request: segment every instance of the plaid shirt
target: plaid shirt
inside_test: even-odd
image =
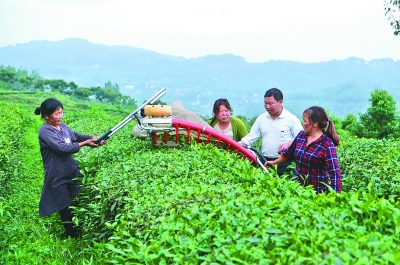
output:
[[[313,185],[317,193],[328,192],[328,188],[325,184],[332,187],[336,192],[340,192],[342,188],[342,179],[335,146],[330,138],[325,133],[315,141],[306,146],[307,142],[307,137],[304,131],[301,131],[296,137],[291,145],[288,149],[282,151],[281,157],[286,160],[294,160],[296,164],[295,177],[302,185]]]

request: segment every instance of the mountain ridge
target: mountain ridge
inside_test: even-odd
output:
[[[364,112],[368,106],[368,99],[373,89],[384,89],[394,96],[396,102],[400,102],[400,61],[387,58],[375,59],[368,61],[353,56],[343,60],[333,60],[316,63],[271,60],[266,62],[249,63],[242,57],[231,54],[211,55],[187,59],[183,57],[166,55],[132,46],[95,44],[81,38],[68,38],[60,41],[37,40],[26,43],[7,46],[0,48],[0,64],[36,70],[45,78],[72,81],[82,87],[102,86],[108,81],[118,84],[123,94],[133,97],[140,103],[151,96],[163,87],[167,87],[167,93],[163,98],[168,104],[180,99],[188,109],[202,115],[210,116],[213,103],[217,98],[226,97],[230,102],[236,115],[243,115],[250,118],[264,112],[263,95],[268,88],[275,87],[281,89],[284,94],[284,106],[300,117],[302,111],[309,106],[316,104],[326,108],[336,115],[343,118],[346,114]]]

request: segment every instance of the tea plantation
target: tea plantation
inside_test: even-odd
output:
[[[337,149],[343,177],[343,192],[317,195],[311,187],[302,187],[288,175],[281,177],[262,171],[236,155],[210,145],[190,144],[175,148],[152,146],[150,142],[134,138],[131,133],[134,124],[130,123],[109,139],[106,145],[95,149],[83,148],[75,156],[85,177],[82,181],[82,190],[78,197],[79,207],[75,208],[76,223],[83,227],[83,235],[81,239],[62,238],[63,227],[57,214],[39,219],[38,207],[43,181],[43,168],[38,144],[37,131],[43,121],[27,107],[0,101],[0,240],[0,264],[364,264],[397,264],[400,260],[400,141],[361,139],[349,136],[345,131],[340,132],[342,143]],[[65,115],[63,121],[76,131],[100,136],[120,121],[123,116],[112,116],[99,107],[69,110],[65,103]]]

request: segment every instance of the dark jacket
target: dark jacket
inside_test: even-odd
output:
[[[92,136],[80,134],[73,131],[65,124],[61,122],[61,131],[46,123],[45,122],[39,129],[39,138],[40,150],[42,157],[44,169],[44,183],[39,204],[39,213],[41,217],[50,215],[63,209],[71,205],[71,198],[75,198],[79,190],[77,183],[74,179],[81,176],[77,162],[73,159],[72,154],[79,152],[79,145],[78,143],[92,138]]]

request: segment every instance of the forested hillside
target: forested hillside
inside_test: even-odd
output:
[[[317,63],[307,63],[288,61],[269,61],[261,63],[248,63],[241,57],[229,54],[208,56],[190,59],[160,54],[151,51],[125,46],[109,46],[91,43],[81,39],[66,39],[58,42],[48,41],[37,41],[0,48],[0,64],[37,71],[41,75],[48,79],[62,79],[68,82],[73,82],[82,88],[87,88],[101,86],[109,81],[118,85],[122,94],[129,96],[141,103],[163,87],[168,87],[168,92],[164,99],[168,104],[178,99],[182,101],[186,108],[204,116],[210,116],[213,102],[218,98],[229,98],[236,115],[242,115],[250,119],[264,111],[263,104],[263,95],[268,88],[276,87],[284,92],[284,106],[300,117],[304,109],[312,105],[320,105],[341,118],[351,113],[356,115],[365,112],[368,106],[368,99],[371,92],[376,89],[386,90],[396,99],[399,108],[400,96],[400,62],[383,58],[367,61],[360,58],[349,58],[345,60],[334,60]]]

